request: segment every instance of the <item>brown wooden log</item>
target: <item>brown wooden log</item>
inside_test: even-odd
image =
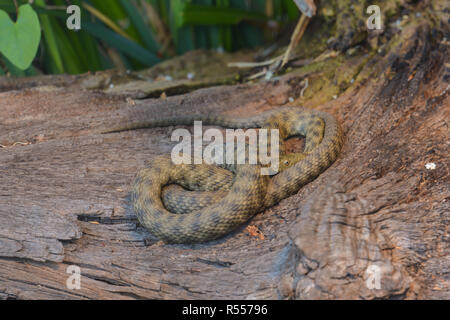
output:
[[[385,52],[368,55],[363,51],[351,56],[337,57],[317,68],[299,68],[272,81],[212,87],[159,99],[132,100],[126,95],[85,89],[83,82],[89,75],[57,81],[50,77],[11,89],[10,80],[0,79],[0,198],[0,298],[37,299],[126,299],[145,298],[168,299],[330,299],[391,298],[414,299],[449,299],[448,274],[450,268],[448,228],[449,216],[449,66],[449,43],[423,19],[403,28],[396,43],[394,37]],[[145,129],[104,135],[100,131],[124,122],[187,113],[217,112],[241,116],[289,104],[292,100],[333,113],[342,122],[346,136],[343,151],[335,164],[296,194],[253,218],[248,225],[257,227],[264,236],[263,240],[250,234],[244,226],[225,238],[204,244],[190,245],[168,245],[157,242],[137,221],[129,206],[127,195],[135,173],[156,155],[171,152],[170,128]],[[72,290],[67,287],[67,268],[72,265],[81,267],[81,290]],[[380,271],[380,288],[371,289],[368,283],[373,268]],[[334,100],[320,100],[333,94],[329,86],[333,83],[341,87]],[[338,70],[353,70],[349,81],[339,82],[343,74]],[[336,60],[341,68],[329,75],[327,66],[333,66]],[[309,86],[303,86],[307,77]]]

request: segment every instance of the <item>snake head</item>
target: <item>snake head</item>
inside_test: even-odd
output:
[[[280,156],[279,169],[280,172],[287,169],[288,168],[303,160],[307,155],[307,153],[293,153]]]

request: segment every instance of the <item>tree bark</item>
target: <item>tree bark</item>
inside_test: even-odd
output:
[[[448,24],[432,24],[430,17],[413,17],[376,52],[355,48],[356,52],[334,53],[269,81],[218,86],[214,81],[202,89],[182,87],[161,98],[144,90],[134,91],[133,79],[128,79],[125,91],[110,91],[119,86],[112,77],[95,90],[87,88],[94,75],[40,78],[12,85],[10,79],[0,78],[0,232],[0,298],[39,299],[360,299],[387,298],[414,299],[449,299],[449,155],[449,55]],[[170,128],[144,129],[104,135],[99,132],[124,122],[191,113],[224,113],[239,116],[253,114],[279,106],[300,104],[330,112],[338,118],[345,130],[345,144],[337,161],[319,177],[279,204],[257,215],[245,226],[221,240],[195,245],[170,245],[158,243],[139,223],[130,208],[127,196],[135,173],[156,155],[171,152]],[[72,264],[81,268],[81,290],[67,288],[68,268]],[[253,235],[246,226],[255,226],[265,239]]]

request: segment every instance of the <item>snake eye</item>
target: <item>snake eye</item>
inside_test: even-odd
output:
[[[288,160],[284,160],[284,165],[289,165],[289,161]]]

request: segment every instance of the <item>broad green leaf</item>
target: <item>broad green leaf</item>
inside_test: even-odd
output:
[[[19,7],[18,20],[14,23],[6,12],[0,9],[0,52],[12,63],[21,70],[27,69],[31,64],[37,52],[41,36],[40,25],[38,16],[30,5],[26,4]]]

